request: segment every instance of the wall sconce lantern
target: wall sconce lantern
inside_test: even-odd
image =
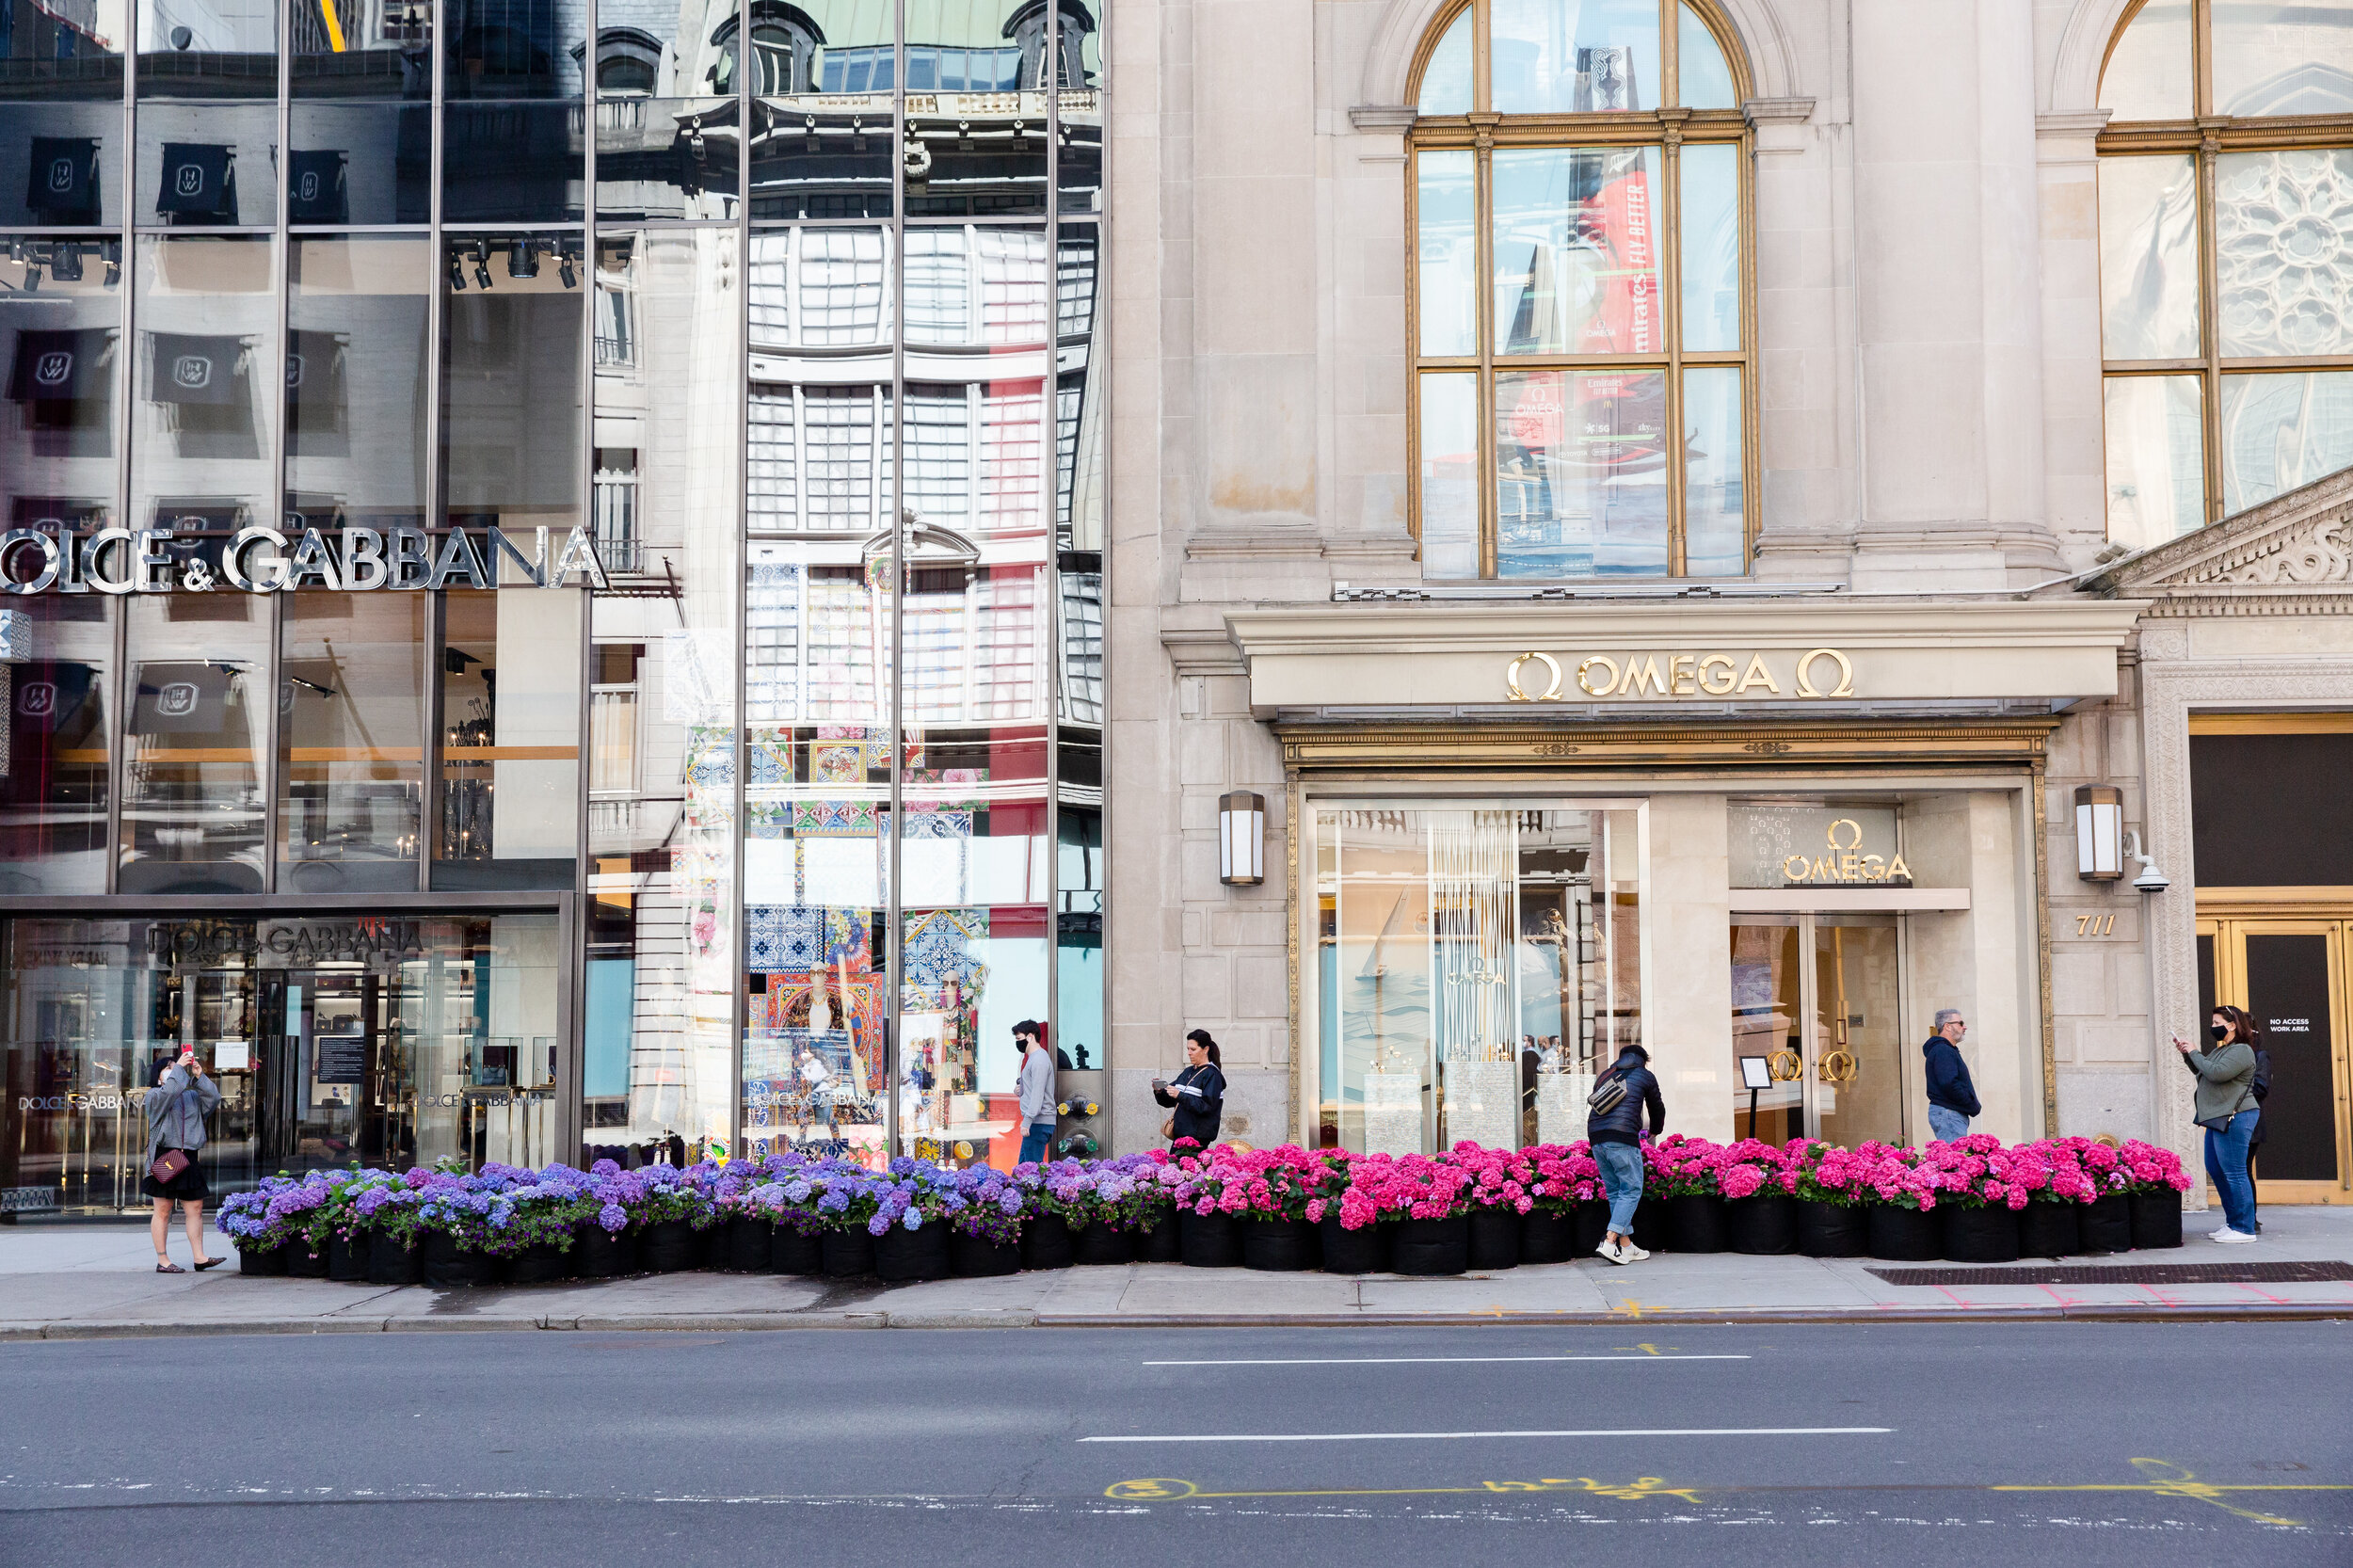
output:
[[[1265,797],[1252,792],[1237,791],[1220,796],[1219,807],[1220,880],[1228,886],[1254,886],[1263,883],[1264,874]]]
[[[2075,832],[2078,853],[2078,875],[2082,880],[2099,882],[2122,880],[2123,874],[2122,792],[2118,787],[2104,785],[2078,786],[2074,792]]]

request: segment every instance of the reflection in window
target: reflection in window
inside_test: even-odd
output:
[[[2339,372],[2223,376],[2220,417],[2225,512],[2237,512],[2353,464],[2353,369]]]
[[[227,0],[139,0],[137,10],[139,97],[191,99],[249,98],[271,99],[277,96],[277,12],[275,5]]]
[[[312,589],[289,596],[282,633],[280,744],[281,768],[280,887],[300,892],[415,891],[421,840],[425,635],[424,594],[358,594]]]
[[[2110,111],[2112,122],[2187,119],[2192,114],[2192,0],[2149,0],[2129,20],[2112,46],[2101,81],[2100,105]]]
[[[270,243],[265,237],[145,237],[137,240],[138,344],[133,366],[137,387],[133,422],[133,506],[140,526],[190,508],[219,519],[224,531],[267,513],[276,483],[269,467],[281,376]]]
[[[184,622],[175,613],[184,596],[141,594],[127,599],[128,642],[120,891],[148,893],[256,893],[264,888],[266,769],[263,745],[268,703],[267,680],[271,600],[258,596],[218,593],[204,597],[202,619]]]
[[[288,505],[319,516],[318,525],[384,528],[420,522],[425,515],[425,444],[416,413],[427,392],[424,350],[432,287],[430,245],[423,236],[296,237],[290,244],[289,340],[285,379]]]
[[[108,673],[114,668],[112,622],[100,598],[41,595],[17,600],[28,641],[21,661],[0,666],[0,701],[6,704],[8,766],[0,778],[0,889],[11,893],[98,893],[105,891],[109,776]],[[10,525],[56,531],[48,520],[19,515]],[[14,568],[19,579],[37,576],[39,568],[28,563]],[[77,533],[87,538],[91,519],[73,519]]]
[[[2138,550],[2202,526],[2205,520],[2201,378],[2189,376],[2110,376],[2105,384],[2108,533],[2111,539]]]

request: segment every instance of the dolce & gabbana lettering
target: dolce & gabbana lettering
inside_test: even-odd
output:
[[[307,525],[295,534],[254,524],[227,535],[184,533],[169,528],[101,528],[85,536],[62,524],[52,527],[20,527],[0,533],[0,592],[15,595],[208,593],[224,586],[258,595],[318,588],[348,592],[586,586],[601,591],[610,584],[591,532],[574,526],[551,560],[552,529],[538,526],[528,554],[499,526],[472,530],[457,525],[437,533],[415,527],[320,529]]]

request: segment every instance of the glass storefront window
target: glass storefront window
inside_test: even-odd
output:
[[[282,776],[279,887],[296,892],[415,891],[421,853],[424,660],[428,647],[425,595],[411,593],[360,594],[311,590],[293,594],[285,605],[280,669],[280,747]]]
[[[105,889],[109,786],[109,680],[113,665],[113,627],[103,597],[36,596],[15,601],[29,623],[29,651],[24,662],[0,666],[0,696],[8,714],[5,772],[0,772],[0,892],[100,893]]]
[[[429,244],[423,236],[359,235],[296,238],[289,243],[288,358],[285,379],[287,523],[326,528],[417,526],[426,517],[428,443],[420,416],[427,397],[426,340],[433,284]]]
[[[272,628],[269,600],[222,589],[211,594],[136,595],[129,598],[120,891],[144,893],[259,893],[264,887],[268,652]]]
[[[268,517],[275,488],[270,470],[281,379],[272,245],[266,237],[143,237],[137,244],[137,343],[134,361],[136,390],[132,420],[133,497],[128,526],[228,531]]]
[[[0,260],[0,367],[8,377],[0,412],[0,492],[7,528],[37,528],[55,537],[67,527],[85,539],[115,519],[119,470],[115,426],[122,340],[121,250],[117,242],[61,237],[11,239]]]
[[[133,221],[143,226],[187,228],[266,227],[277,219],[279,158],[277,111],[267,104],[142,103],[138,110]]]
[[[584,609],[586,590],[451,590],[444,595],[440,675],[440,773],[434,888],[572,888],[577,866]]]
[[[23,171],[22,178],[0,179],[0,227],[118,225],[121,220],[123,182],[123,123],[118,82],[113,104],[0,104],[0,170]],[[6,70],[8,39],[0,33],[0,70]],[[9,84],[0,76],[0,101],[8,95]],[[16,32],[31,31],[20,21]]]
[[[540,525],[566,531],[578,522],[583,477],[581,338],[587,293],[581,236],[576,231],[447,239],[443,260],[442,442],[449,522],[474,526],[494,524],[520,536]]]
[[[140,99],[274,99],[278,93],[278,11],[275,5],[246,0],[137,0],[138,90]]]
[[[2225,511],[2233,514],[2311,482],[2353,463],[2353,372],[2225,376],[2221,381],[2220,423]]]
[[[1468,1138],[1495,1147],[1565,1142],[1583,1135],[1584,1103],[1595,1075],[1624,1044],[1642,1043],[1640,808],[1560,808],[1500,805],[1369,804],[1317,809],[1318,990],[1321,1034],[1318,1125],[1321,1144],[1358,1152],[1429,1152]]]
[[[430,98],[433,0],[381,0],[356,8],[341,0],[293,0],[290,74],[293,97],[418,101]]]

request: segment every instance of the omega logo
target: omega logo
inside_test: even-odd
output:
[[[1585,697],[1736,697],[1793,696],[1803,700],[1854,696],[1854,666],[1848,653],[1834,648],[1817,648],[1797,655],[1788,670],[1786,689],[1763,651],[1751,651],[1744,664],[1737,655],[1721,652],[1628,653],[1619,656],[1601,653],[1588,654],[1568,673],[1553,655],[1533,649],[1509,661],[1505,673],[1508,700],[1515,702],[1563,701],[1563,687],[1571,681]],[[1541,666],[1544,682],[1541,690],[1529,691],[1531,665]]]
[[[1912,872],[1899,853],[1887,856],[1857,854],[1863,839],[1863,827],[1853,819],[1838,819],[1830,824],[1825,833],[1829,854],[1810,861],[1801,854],[1785,856],[1781,871],[1786,884],[1861,883],[1911,883]],[[1842,843],[1840,829],[1848,830]]]

